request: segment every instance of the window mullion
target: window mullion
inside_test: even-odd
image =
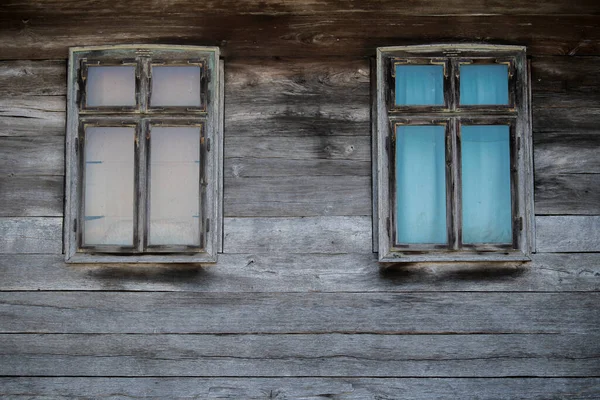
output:
[[[147,196],[147,189],[148,181],[147,177],[148,161],[149,122],[145,119],[141,119],[138,126],[139,134],[136,144],[136,157],[137,161],[136,170],[137,184],[136,199],[137,219],[136,224],[138,235],[137,246],[138,252],[144,252],[147,246],[147,236],[148,232],[147,221],[148,205]],[[139,94],[140,110],[143,114],[147,112],[149,99],[149,83],[150,85],[149,71],[150,59],[147,57],[138,57],[139,66]]]
[[[452,209],[453,221],[452,225],[454,242],[450,245],[452,249],[457,250],[462,247],[462,189],[461,164],[462,160],[461,147],[460,122],[460,118],[453,118],[451,123],[452,131],[451,135],[452,139],[453,154],[452,159],[452,176],[453,188],[451,201],[449,202]]]
[[[147,218],[146,217],[148,210],[147,203],[147,189],[148,181],[147,176],[148,166],[148,154],[147,150],[148,146],[148,124],[146,120],[142,120],[138,125],[138,136],[136,140],[136,194],[135,199],[136,203],[135,207],[137,212],[136,225],[137,239],[136,244],[139,252],[143,252],[146,247],[146,239],[148,232],[148,228],[146,225]]]

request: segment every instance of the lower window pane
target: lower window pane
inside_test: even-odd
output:
[[[396,216],[397,244],[447,244],[446,213],[445,137],[445,126],[436,125],[430,126],[398,126],[396,132],[396,158],[395,162],[396,188]]]
[[[509,126],[503,125],[475,125],[461,127],[462,179],[462,242],[467,244],[486,243],[512,243],[511,193],[510,172],[510,137]]]
[[[200,245],[200,181],[200,127],[153,127],[151,131],[150,148],[150,173],[149,245]]]
[[[84,174],[85,185],[83,245],[110,245],[133,246],[134,184],[134,147],[135,129],[127,127],[87,127],[85,131],[85,157]]]

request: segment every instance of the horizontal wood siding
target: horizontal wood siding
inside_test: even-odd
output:
[[[342,334],[308,335],[117,335],[46,335],[0,335],[0,375],[5,376],[31,375],[36,376],[198,376],[217,377],[221,376],[278,377],[296,376],[411,377],[518,377],[522,376],[545,377],[577,377],[597,374],[597,361],[600,356],[600,338],[596,335],[447,335],[346,335]]]
[[[467,399],[476,394],[478,400],[516,399],[525,400],[539,400],[551,398],[587,400],[596,400],[600,385],[600,378],[422,378],[234,378],[92,378],[71,377],[65,378],[33,377],[19,378],[0,378],[0,395],[8,397],[41,397],[45,396],[61,398],[79,397],[84,387],[87,396],[95,398],[109,398],[118,392],[122,397],[137,397],[141,393],[150,393],[159,398],[182,399],[197,398],[206,399],[241,398],[249,400],[262,400],[270,398],[311,399],[369,400],[404,398],[419,400],[447,400],[450,394],[453,398]]]
[[[217,334],[240,333],[313,333],[324,334],[329,332],[397,334],[462,333],[502,333],[588,334],[600,331],[600,327],[597,323],[600,311],[596,306],[600,298],[600,293],[512,293],[508,296],[503,293],[351,293],[230,293],[145,292],[139,293],[73,292],[5,292],[0,294],[0,307],[5,320],[0,328],[2,333],[149,333],[206,333]]]
[[[74,0],[5,1],[0,4],[0,398],[78,398],[383,399],[600,399],[600,4],[594,0],[452,1],[357,1],[328,2],[309,0],[79,2]],[[379,264],[372,250],[371,60],[379,46],[452,42],[526,45],[531,64],[532,108],[537,252],[531,262]],[[68,46],[119,43],[161,43],[220,46],[225,64],[223,250],[216,265],[64,264],[62,250],[65,160],[66,62]]]
[[[62,255],[16,254],[0,255],[0,290],[11,291],[122,291],[243,292],[261,293],[269,292],[400,292],[463,291],[486,292],[572,292],[600,291],[600,253],[559,254],[555,253],[535,254],[531,263],[423,263],[383,268],[378,264],[376,254],[369,253],[335,254],[293,254],[271,253],[266,254],[249,253],[245,254],[222,254],[215,266],[206,267],[185,265],[173,266],[149,265],[64,265]]]

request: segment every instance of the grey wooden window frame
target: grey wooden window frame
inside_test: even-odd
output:
[[[519,46],[475,44],[450,44],[446,45],[422,45],[378,48],[372,81],[373,103],[373,228],[373,251],[379,253],[379,262],[528,261],[534,249],[533,174],[529,71],[525,47]],[[448,245],[400,244],[396,242],[395,203],[394,194],[395,142],[396,126],[425,124],[430,125],[440,124],[445,126],[447,228]],[[512,244],[485,244],[469,245],[461,243],[461,210],[460,131],[462,125],[505,124],[510,127]],[[509,105],[482,105],[466,106],[459,103],[459,66],[464,63],[505,63],[509,65]],[[394,67],[399,64],[444,64],[444,104],[440,106],[397,106],[395,102]]]
[[[222,252],[223,134],[223,65],[219,58],[219,49],[214,47],[152,45],[118,45],[110,46],[75,47],[70,49],[69,59],[67,105],[65,214],[64,227],[64,250],[66,263],[213,263],[217,261],[217,253]],[[200,128],[200,219],[200,246],[150,245],[148,239],[149,163],[151,130],[153,126],[196,126]],[[121,127],[126,126],[135,128],[134,181],[134,221],[133,246],[83,245],[82,233],[84,184],[84,155],[85,131],[87,126]],[[150,104],[152,84],[152,69],[153,65],[196,65],[200,67],[201,98],[199,107],[154,107]],[[117,107],[87,107],[85,83],[88,65],[135,65],[135,106]]]

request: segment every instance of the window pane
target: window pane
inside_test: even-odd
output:
[[[135,132],[134,128],[124,127],[87,127],[85,133],[85,163],[84,167],[85,181],[84,224],[83,239],[84,245],[112,245],[133,246],[134,184],[134,142]]]
[[[467,244],[480,243],[512,243],[510,165],[509,127],[505,125],[498,126],[488,125],[477,126],[461,126],[462,145],[461,143],[462,162],[462,241]]]
[[[402,106],[407,105],[444,105],[443,81],[444,73],[444,67],[441,65],[396,65],[395,70],[396,77],[395,98],[396,105]]]
[[[90,66],[88,69],[86,93],[86,102],[88,107],[109,106],[136,106],[135,91],[135,66]]]
[[[201,68],[198,66],[152,66],[152,85],[151,106],[181,106],[198,107],[201,105],[200,94],[200,84]]]
[[[492,65],[460,65],[460,101],[461,105],[507,105],[509,101],[508,90],[508,65],[504,64],[496,64]]]
[[[445,126],[433,125],[435,126],[398,126],[396,133],[396,188],[397,242],[405,244],[430,243],[447,243],[446,218],[446,186],[445,163]]]
[[[151,245],[200,245],[199,187],[200,167],[200,127],[154,127],[151,129],[150,168],[150,214],[149,241]]]

